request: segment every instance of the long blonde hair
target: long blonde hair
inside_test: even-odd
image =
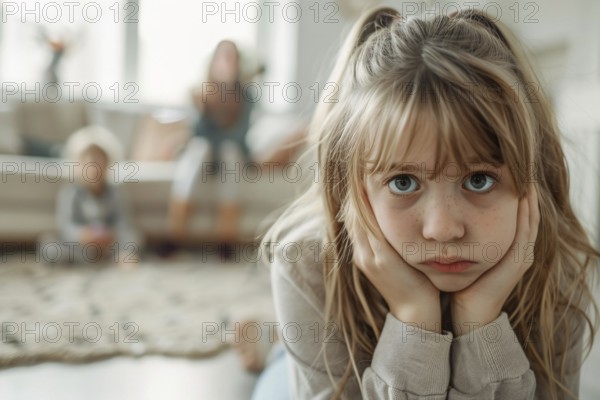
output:
[[[352,246],[349,233],[355,223],[373,232],[374,216],[366,211],[362,182],[365,174],[389,169],[401,134],[414,135],[424,113],[440,128],[437,143],[438,167],[450,160],[461,160],[470,151],[490,162],[507,164],[514,179],[518,195],[523,196],[530,181],[535,180],[538,189],[541,218],[534,254],[535,261],[515,288],[503,307],[528,358],[540,386],[545,386],[551,399],[576,397],[565,385],[565,363],[569,344],[587,325],[591,331],[588,354],[598,325],[598,308],[591,295],[590,277],[597,269],[600,254],[592,245],[570,204],[568,172],[555,115],[521,46],[506,27],[481,11],[473,10],[461,11],[451,16],[439,15],[424,19],[404,19],[394,8],[378,7],[364,13],[355,24],[341,51],[329,81],[338,84],[335,102],[320,102],[310,124],[311,147],[308,154],[316,158],[324,174],[282,214],[265,236],[263,242],[277,242],[282,233],[314,215],[320,215],[324,220],[323,242],[331,245],[332,256],[323,259],[323,276],[325,287],[325,320],[336,324],[344,339],[351,360],[340,381],[335,382],[328,367],[336,398],[341,397],[345,386],[354,373],[360,386],[361,379],[355,358],[357,354],[372,354],[379,339],[388,309],[383,298],[352,262]],[[593,307],[593,322],[586,312],[590,303]],[[565,340],[559,343],[553,332],[561,332]],[[528,346],[534,337],[536,346]],[[555,357],[562,361],[555,366]]]

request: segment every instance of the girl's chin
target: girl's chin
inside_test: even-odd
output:
[[[449,275],[451,274],[447,274],[443,276],[428,276],[434,286],[440,291],[449,293],[456,292],[462,290],[466,288],[472,284],[474,280],[471,275],[457,274]]]

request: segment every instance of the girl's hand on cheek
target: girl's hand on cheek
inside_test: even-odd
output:
[[[453,325],[459,332],[454,332],[456,336],[468,333],[466,328],[476,329],[494,320],[500,315],[502,307],[513,289],[525,273],[534,262],[533,251],[538,231],[540,217],[536,187],[532,183],[527,194],[519,203],[517,222],[517,231],[512,246],[502,258],[499,263],[487,271],[468,287],[452,294],[451,308]]]
[[[390,309],[391,314],[397,319],[406,323],[415,323],[422,329],[441,333],[441,310],[439,296],[439,291],[424,274],[407,264],[404,260],[386,240],[381,241],[361,228],[355,228],[352,236],[353,248],[353,259],[354,263],[377,289],[386,301]],[[380,237],[384,238],[383,234],[379,231]]]

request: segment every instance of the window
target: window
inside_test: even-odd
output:
[[[249,18],[243,18],[244,2],[230,0],[215,2],[206,2],[195,0],[140,0],[139,45],[138,75],[139,93],[142,102],[164,105],[189,105],[191,88],[205,79],[206,70],[214,49],[220,40],[230,39],[237,43],[243,56],[256,50],[257,22],[252,22],[253,18],[252,10],[246,9]],[[226,10],[235,12],[227,14]],[[237,23],[235,17],[240,17]]]
[[[5,1],[0,4],[2,23],[0,27],[0,78],[3,83],[4,101],[21,101],[23,96],[25,101],[64,100],[70,97],[81,98],[82,94],[86,95],[90,101],[113,101],[115,92],[115,83],[121,87],[125,84],[124,79],[125,32],[124,11],[116,0],[93,2],[57,2],[41,0],[22,0],[18,2]],[[60,90],[43,90],[48,81],[47,69],[51,62],[53,53],[50,41],[65,43],[66,48],[56,68]],[[116,9],[120,9],[120,15],[115,23]]]

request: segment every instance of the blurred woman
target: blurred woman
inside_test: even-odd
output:
[[[239,173],[225,173],[229,171],[240,171],[249,156],[249,149],[245,139],[250,125],[250,115],[256,100],[243,89],[240,77],[240,54],[235,43],[229,40],[223,40],[217,45],[210,63],[207,79],[193,93],[193,102],[200,115],[194,129],[193,136],[179,160],[172,189],[169,211],[169,228],[173,237],[181,241],[186,235],[188,218],[191,214],[191,195],[199,172],[205,167],[217,181],[217,220],[214,234],[218,241],[231,242],[239,238],[239,219],[241,208],[239,193]]]

